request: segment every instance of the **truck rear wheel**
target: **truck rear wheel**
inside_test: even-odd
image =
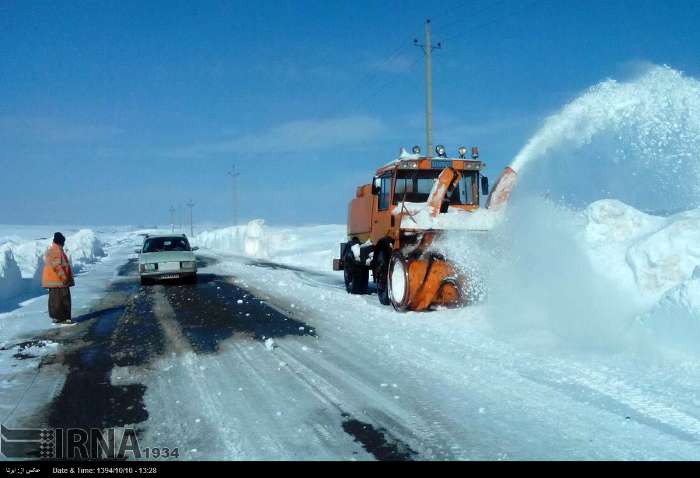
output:
[[[344,257],[344,279],[347,292],[353,294],[362,294],[366,293],[367,289],[369,274],[368,268],[357,262],[351,248],[356,244],[360,244],[356,239],[347,244]]]

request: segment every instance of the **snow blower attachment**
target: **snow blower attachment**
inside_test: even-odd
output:
[[[478,149],[472,148],[472,159],[465,159],[466,148],[459,148],[460,159],[447,158],[441,149],[437,158],[406,153],[403,148],[398,159],[378,169],[372,183],[357,187],[356,196],[350,203],[348,218],[348,241],[340,244],[340,258],[333,261],[333,270],[343,270],[346,288],[349,293],[358,294],[366,293],[368,289],[369,271],[371,271],[380,302],[385,305],[392,304],[396,310],[425,310],[438,306],[452,307],[470,303],[476,296],[476,278],[467,276],[431,245],[445,230],[460,230],[467,234],[482,234],[489,229],[506,205],[517,178],[515,171],[507,166],[489,195],[488,178],[481,174],[486,165],[478,159]],[[485,208],[480,208],[480,195],[487,196]]]

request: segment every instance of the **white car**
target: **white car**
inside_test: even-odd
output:
[[[145,237],[142,248],[135,251],[139,255],[138,268],[141,284],[149,284],[156,280],[179,279],[192,283],[196,283],[197,277],[197,265],[194,251],[198,250],[198,247],[191,248],[186,236],[182,235],[149,235]]]

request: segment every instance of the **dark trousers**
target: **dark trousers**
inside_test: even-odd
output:
[[[67,286],[62,288],[49,288],[49,300],[48,300],[49,316],[55,321],[65,321],[71,319],[71,297],[70,290]]]

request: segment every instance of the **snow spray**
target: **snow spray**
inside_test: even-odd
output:
[[[651,66],[644,73],[629,81],[606,80],[592,87],[566,105],[558,112],[545,119],[542,126],[516,155],[511,165],[518,174],[522,185],[524,175],[530,191],[551,191],[553,197],[578,197],[578,206],[603,197],[614,197],[640,208],[659,212],[665,208],[678,210],[700,205],[700,81],[666,66]]]
[[[459,231],[447,232],[437,246],[466,274],[476,269],[484,282],[487,299],[479,308],[487,312],[491,325],[518,340],[564,344],[568,349],[603,349],[615,351],[648,345],[636,319],[648,305],[639,300],[639,291],[626,288],[609,274],[604,276],[592,266],[587,244],[581,238],[584,219],[575,209],[598,199],[616,197],[638,208],[660,212],[697,207],[700,203],[700,82],[666,66],[654,66],[634,79],[623,82],[610,79],[593,86],[547,119],[514,158],[511,167],[518,173],[520,182],[502,223],[478,242]],[[474,313],[466,307],[461,313],[467,315]],[[550,199],[542,199],[545,192]]]

